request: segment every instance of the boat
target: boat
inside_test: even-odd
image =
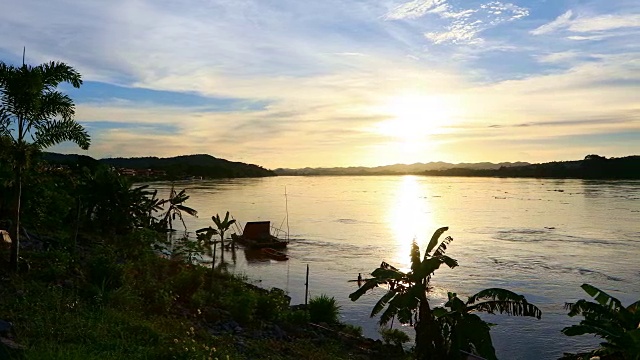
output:
[[[275,260],[280,261],[284,261],[288,260],[288,255],[272,248],[262,248],[261,251],[264,255]]]
[[[247,222],[241,235],[233,234],[231,239],[248,248],[257,249],[269,248],[274,249],[282,249],[287,247],[289,241],[280,239],[276,236],[271,234],[271,228],[270,221],[258,221],[254,222]]]

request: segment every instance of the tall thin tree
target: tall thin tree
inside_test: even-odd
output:
[[[75,106],[71,98],[57,89],[59,84],[68,83],[78,89],[82,83],[81,75],[69,65],[59,62],[50,62],[35,66],[24,64],[18,67],[0,62],[0,135],[10,137],[12,144],[11,158],[14,171],[15,202],[11,234],[12,240],[10,258],[10,268],[15,271],[18,267],[20,236],[20,205],[22,189],[22,175],[29,165],[30,155],[35,151],[49,147],[65,141],[72,141],[84,149],[89,149],[90,137],[84,128],[74,120]]]

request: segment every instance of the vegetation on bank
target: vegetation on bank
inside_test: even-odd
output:
[[[43,158],[48,164],[56,166],[75,166],[79,163],[91,166],[96,166],[96,163],[104,164],[119,169],[121,173],[134,177],[137,181],[154,180],[179,180],[191,178],[201,178],[206,179],[260,177],[276,176],[274,172],[257,165],[229,161],[204,154],[194,155],[186,155],[166,158],[150,157],[128,158],[108,158],[97,160],[85,155],[68,155],[47,152],[43,154]]]
[[[454,168],[445,170],[431,171],[425,171],[423,175],[438,176],[504,177],[545,178],[607,179],[640,179],[640,156],[630,156],[618,158],[607,158],[600,155],[587,155],[583,160],[576,161],[554,162],[527,165],[523,166],[501,167],[498,169],[468,169]]]
[[[440,162],[424,164],[419,163],[408,165],[400,164],[375,167],[317,168],[287,169],[274,169],[275,173],[279,175],[296,176],[332,176],[351,175],[356,176],[379,175],[416,175],[439,176],[490,177],[535,178],[564,178],[587,179],[640,179],[640,156],[630,156],[618,158],[607,158],[597,155],[587,155],[584,160],[553,162],[536,164],[522,163],[505,163],[495,164],[491,163],[453,164]]]

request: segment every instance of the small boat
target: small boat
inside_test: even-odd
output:
[[[280,261],[284,261],[288,260],[288,255],[282,252],[276,250],[272,248],[262,248],[261,251],[264,255],[275,260]]]
[[[265,248],[278,249],[286,248],[288,241],[279,239],[277,236],[271,234],[271,228],[270,221],[260,221],[256,222],[247,222],[241,235],[232,234],[232,239],[237,242],[246,247],[254,249],[261,249]]]

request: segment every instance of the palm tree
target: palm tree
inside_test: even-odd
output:
[[[75,107],[71,98],[56,89],[60,83],[69,83],[77,89],[82,83],[81,76],[75,69],[61,62],[50,62],[36,66],[24,65],[17,67],[0,62],[0,136],[7,136],[11,138],[12,146],[12,165],[14,170],[15,204],[13,217],[14,221],[11,231],[12,241],[10,259],[10,268],[15,271],[18,267],[20,232],[20,204],[22,188],[22,173],[28,165],[30,155],[35,151],[49,147],[65,141],[72,141],[85,150],[90,146],[90,137],[83,127],[74,120]]]
[[[592,334],[607,340],[602,343],[600,348],[585,354],[567,355],[562,359],[580,359],[598,356],[602,359],[640,359],[640,300],[626,307],[622,305],[620,301],[601,290],[589,284],[582,284],[582,289],[588,294],[595,299],[595,303],[583,299],[576,302],[565,304],[565,308],[570,309],[569,316],[581,315],[585,318],[579,324],[566,327],[561,331],[568,336],[575,336],[587,334]]]
[[[355,301],[367,292],[380,285],[387,284],[389,288],[386,294],[381,297],[374,307],[370,316],[374,317],[386,307],[379,320],[380,325],[385,325],[395,317],[403,324],[412,324],[416,332],[416,340],[415,349],[417,359],[445,359],[445,340],[439,330],[427,298],[427,294],[431,289],[429,285],[432,274],[443,264],[453,268],[458,265],[457,261],[445,255],[447,245],[453,241],[452,237],[447,237],[438,245],[440,237],[449,227],[442,227],[434,232],[424,255],[421,260],[420,249],[414,240],[411,251],[411,271],[405,273],[384,262],[375,270],[371,273],[372,278],[366,279],[362,287],[349,295],[351,300]]]
[[[490,334],[490,325],[472,312],[484,312],[492,314],[497,312],[515,316],[528,316],[540,319],[541,311],[534,305],[528,303],[524,296],[515,293],[508,290],[497,288],[490,288],[481,291],[470,297],[466,302],[457,297],[455,293],[448,292],[448,300],[443,307],[434,308],[433,313],[445,340],[445,347],[447,351],[447,359],[460,359],[463,355],[462,351],[475,354],[489,360],[497,360]]]

